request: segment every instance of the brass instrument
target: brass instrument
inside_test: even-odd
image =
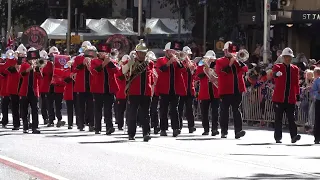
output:
[[[47,64],[47,60],[43,59],[37,59],[35,63],[35,66],[40,68],[44,68]]]
[[[205,57],[202,61],[204,65],[204,72],[208,78],[210,82],[212,82],[215,87],[218,88],[218,76],[215,71],[214,69],[210,68],[209,60],[211,59],[206,58]]]
[[[242,49],[238,51],[235,58],[237,58],[235,59],[241,62],[244,62],[248,60],[250,55],[249,56],[249,52],[247,51],[248,50]]]

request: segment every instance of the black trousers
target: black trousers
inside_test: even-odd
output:
[[[221,133],[224,134],[228,134],[229,112],[229,110],[230,106],[231,106],[233,114],[235,134],[241,131],[242,131],[242,115],[240,111],[240,108],[242,100],[242,94],[230,94],[228,95],[222,95],[221,98],[221,107],[220,105],[221,111],[221,117],[220,121]]]
[[[151,101],[151,97],[147,96],[128,96],[127,107],[128,114],[127,118],[128,122],[128,135],[134,137],[136,134],[137,123],[138,111],[140,112],[139,116],[139,120],[142,126],[143,134],[144,135],[148,135],[150,132],[150,124],[148,116],[149,112],[150,105]]]
[[[62,107],[63,93],[54,93],[54,97],[55,113],[56,118],[57,116],[58,121],[61,121],[62,119],[62,112],[61,114]]]
[[[313,132],[314,130],[314,135],[315,141],[320,141],[320,100],[316,100],[315,103],[315,120],[314,127]]]
[[[8,123],[8,115],[9,111],[10,97],[8,96],[4,96],[2,99],[1,103],[2,117],[3,115],[2,120],[2,125],[6,126]],[[14,121],[13,124],[14,127],[20,127],[20,120],[18,121]]]
[[[54,93],[41,93],[41,102],[42,100],[41,107],[41,112],[43,119],[48,120],[49,120],[50,123],[54,121],[55,119],[54,102]]]
[[[289,125],[289,129],[291,138],[295,137],[297,134],[297,127],[295,123],[295,104],[281,103],[274,103],[275,113],[275,129],[274,136],[275,140],[281,140],[282,138],[282,129],[283,121],[282,123],[283,118],[283,114],[285,111],[288,121]]]
[[[116,113],[115,111],[115,114],[116,120],[118,124],[118,128],[123,128],[124,124],[124,115],[125,117],[124,112],[125,114],[127,100],[125,99],[117,99],[115,105],[114,105]]]
[[[192,96],[180,96],[179,104],[178,107],[179,115],[180,129],[182,129],[183,125],[183,118],[184,106],[186,106],[186,118],[188,122],[188,128],[193,128],[194,126],[194,122],[193,105],[193,101],[194,97]]]
[[[20,120],[19,107],[19,103],[20,97],[17,95],[12,95],[10,96],[11,100],[11,108],[12,112],[13,122],[14,127],[19,127],[20,125]],[[16,125],[18,126],[15,126]]]
[[[152,98],[150,109],[151,126],[151,127],[156,128],[154,127],[159,127],[159,119],[158,110],[159,100],[159,96],[155,96],[155,94]]]
[[[168,108],[170,108],[169,114],[171,121],[171,125],[172,129],[179,129],[180,127],[180,123],[178,117],[178,108],[179,96],[175,95],[160,95],[160,128],[163,132],[164,131],[168,130]]]
[[[102,107],[103,109],[105,122],[106,124],[106,128],[113,128],[112,115],[113,115],[112,111],[112,107],[114,102],[114,95],[112,94],[106,93],[102,94],[97,93],[93,94],[94,98],[94,115],[95,131],[101,131],[102,129],[101,120],[102,122]]]
[[[68,126],[73,126],[73,121],[74,123],[73,117],[74,119],[74,113],[76,117],[76,122],[78,122],[78,117],[77,113],[78,115],[76,104],[77,106],[76,100],[66,100],[67,110],[68,122]]]
[[[23,128],[24,130],[28,130],[29,129],[28,127],[29,123],[28,118],[28,112],[29,104],[31,108],[32,122],[32,129],[37,129],[39,124],[38,117],[38,97],[37,97],[30,93],[30,94],[27,95],[29,96],[25,96],[21,97],[20,103],[21,109],[21,115],[23,122]]]
[[[219,116],[218,111],[220,103],[220,99],[218,99],[214,98],[214,99],[205,100],[201,100],[200,105],[201,112],[202,124],[203,127],[205,132],[209,132],[210,127],[209,118],[209,109],[211,106],[211,117],[212,127],[212,131],[217,130],[218,130],[218,124]]]
[[[84,128],[85,120],[86,116],[88,116],[89,126],[94,126],[94,115],[93,111],[94,107],[93,101],[93,97],[92,93],[88,92],[82,92],[77,94],[77,98],[78,106],[77,105],[78,111],[77,109],[79,121],[78,124],[78,128]]]

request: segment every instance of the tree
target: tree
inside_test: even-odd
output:
[[[207,0],[207,14],[208,12],[207,21],[207,39],[216,40],[220,38],[218,37],[230,38],[230,35],[235,27],[238,21],[238,6],[239,0]],[[199,5],[199,0],[180,0],[180,4],[186,3],[188,8],[190,9],[191,15],[191,19],[195,24],[195,25],[192,31],[195,38],[203,38],[203,20],[204,10],[203,5]],[[161,7],[166,7],[169,5],[172,7],[171,10],[174,13],[179,11],[179,8],[175,5],[178,0],[162,0]]]

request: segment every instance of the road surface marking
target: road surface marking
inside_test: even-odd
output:
[[[0,155],[0,163],[19,171],[34,177],[36,177],[42,180],[69,180],[67,179],[49,172],[38,168],[24,163],[7,157]]]

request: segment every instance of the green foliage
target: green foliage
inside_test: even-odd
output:
[[[238,21],[238,4],[239,0],[207,0],[207,15],[208,13],[207,20],[207,35],[208,39],[218,39],[221,37],[229,38],[232,31]],[[199,0],[180,0],[180,4],[187,4],[190,10],[191,16],[190,20],[194,22],[195,26],[193,30],[193,35],[198,38],[202,38],[203,34],[203,21],[204,9],[203,5],[199,5]],[[160,7],[167,7],[169,4],[172,8],[171,9],[172,12],[178,12],[179,8],[175,5],[178,0],[163,0]]]

